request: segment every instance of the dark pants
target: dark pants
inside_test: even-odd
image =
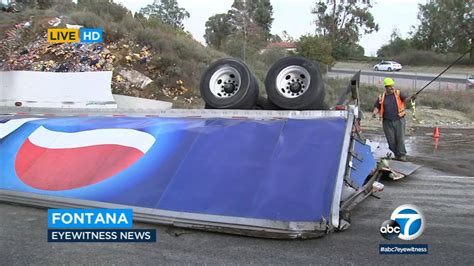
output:
[[[405,156],[407,152],[405,146],[405,127],[406,123],[405,118],[400,118],[402,119],[392,121],[384,119],[383,122],[383,128],[387,141],[389,145],[389,148],[394,154],[397,157]]]

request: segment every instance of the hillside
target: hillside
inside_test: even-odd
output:
[[[29,9],[19,13],[2,13],[0,17],[0,70],[24,70],[58,72],[81,71],[114,71],[113,93],[175,102],[176,107],[187,108],[204,105],[199,96],[198,87],[200,76],[209,63],[227,55],[203,46],[192,38],[190,34],[156,21],[136,18],[124,7],[112,3],[106,12],[94,6],[56,6],[48,10]],[[99,27],[104,29],[104,44],[84,44],[76,43],[52,44],[47,42],[47,29],[55,27],[65,28],[69,24],[93,28]]]

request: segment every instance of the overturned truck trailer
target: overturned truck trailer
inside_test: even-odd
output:
[[[172,110],[117,116],[117,110],[63,110],[61,116],[41,116],[48,110],[20,108],[21,114],[3,111],[4,115],[0,115],[0,200],[44,207],[103,208],[133,208],[135,220],[184,227],[270,238],[307,238],[321,236],[331,231],[345,229],[349,224],[349,210],[373,192],[376,163],[369,148],[352,132],[355,121],[353,111],[245,111],[223,110]]]

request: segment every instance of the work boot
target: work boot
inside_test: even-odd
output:
[[[395,159],[399,161],[406,162],[407,162],[407,157],[404,155],[400,156],[397,156]]]

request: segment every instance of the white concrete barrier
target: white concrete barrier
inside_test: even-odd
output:
[[[23,71],[9,71],[7,72],[0,72],[0,106],[7,106],[40,107],[63,108],[118,108],[111,92],[111,88],[112,72],[71,72],[65,73],[45,72]]]
[[[141,98],[133,97],[129,96],[117,95],[114,94],[113,96],[119,108],[126,109],[146,109],[153,110],[151,109],[160,110],[164,110],[171,109],[172,107],[172,103],[170,102],[155,100]]]

